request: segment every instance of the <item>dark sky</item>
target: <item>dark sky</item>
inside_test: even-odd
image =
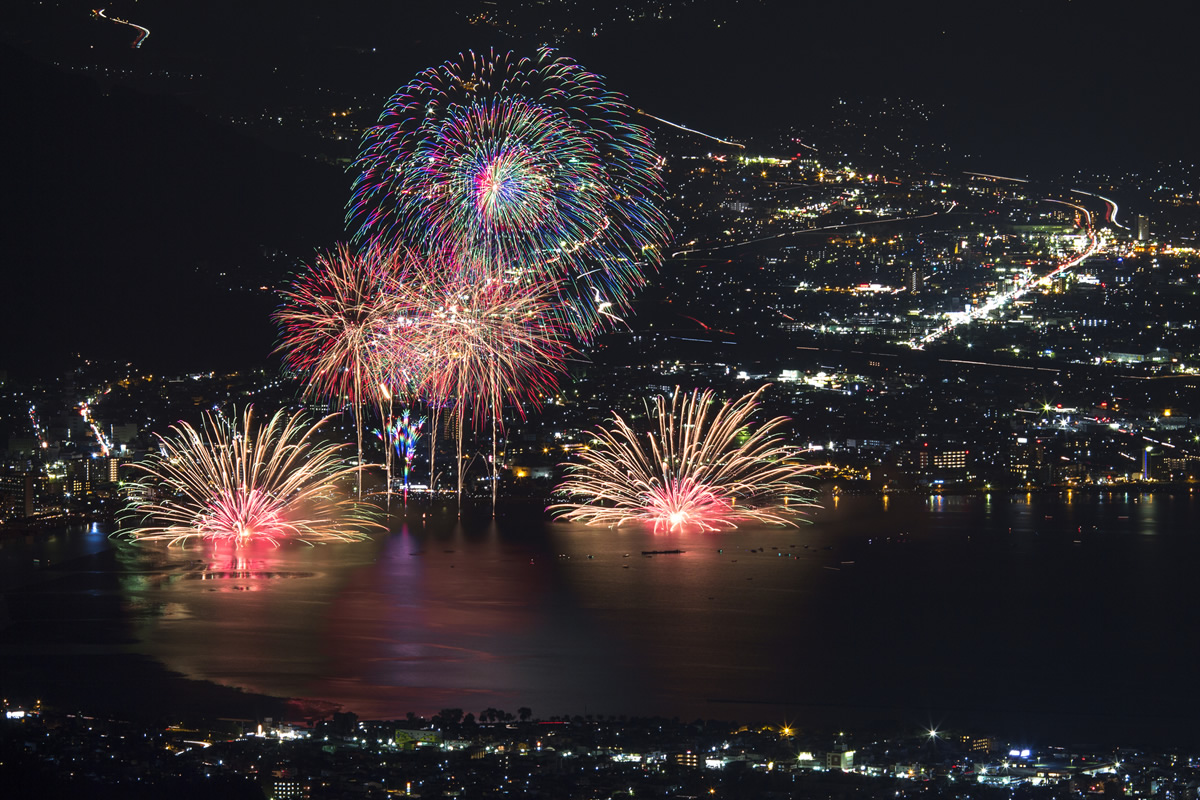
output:
[[[600,35],[574,35],[562,40],[562,48],[640,105],[692,123],[725,127],[730,135],[746,135],[740,128],[804,119],[830,96],[904,95],[946,108],[943,124],[969,149],[1005,161],[1053,161],[1065,157],[1129,160],[1182,155],[1198,115],[1194,98],[1197,68],[1188,37],[1192,27],[1184,4],[1159,2],[1121,3],[1092,0],[1025,0],[965,2],[784,2],[780,0],[663,1],[668,19],[613,23],[615,3],[499,2],[518,19],[522,32],[464,24],[465,12],[484,7],[478,0],[417,3],[395,0],[240,2],[233,0],[113,0],[107,12],[143,24],[153,32],[141,50],[125,52],[133,30],[90,19],[91,2],[63,0],[10,17],[8,38],[33,54],[77,62],[93,59],[128,66],[191,67],[230,79],[207,89],[272,102],[284,87],[266,76],[290,73],[303,82],[382,93],[403,83],[415,72],[469,48],[531,49],[548,35],[537,24],[595,26]]]
[[[415,73],[468,49],[529,51],[571,23],[585,30],[557,41],[562,51],[603,76],[636,107],[725,136],[746,137],[774,126],[819,120],[833,98],[910,97],[932,106],[934,134],[975,157],[970,167],[1035,176],[1083,166],[1115,171],[1193,155],[1197,64],[1188,39],[1192,27],[1181,4],[1084,2],[1080,0],[948,3],[813,3],[766,0],[661,2],[664,19],[621,20],[608,3],[499,3],[519,10],[509,29],[466,24],[464,11],[483,8],[482,2],[411,3],[398,0],[255,2],[229,0],[113,0],[106,13],[146,26],[152,33],[140,49],[131,49],[136,30],[92,17],[92,1],[25,2],[8,12],[0,39],[6,77],[5,214],[9,237],[2,334],[1,368],[42,370],[74,350],[203,367],[213,347],[260,364],[270,360],[269,297],[247,298],[221,293],[221,271],[263,269],[261,254],[280,245],[304,255],[339,238],[349,176],[249,139],[222,121],[231,113],[284,107],[321,89],[376,104]],[[101,67],[132,80],[96,82]]]

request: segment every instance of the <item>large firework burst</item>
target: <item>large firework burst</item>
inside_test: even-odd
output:
[[[359,171],[348,211],[348,222],[362,240],[454,250],[460,257],[486,261],[494,269],[532,284],[549,276],[559,281],[559,313],[577,336],[587,339],[604,319],[593,297],[622,309],[643,280],[642,267],[659,263],[669,227],[659,206],[660,163],[645,129],[629,121],[632,111],[621,96],[607,91],[600,79],[569,59],[543,47],[533,59],[471,53],[420,73],[389,100],[377,123],[365,133],[356,167]]]
[[[364,528],[377,527],[371,509],[344,497],[345,480],[362,468],[347,466],[339,451],[345,446],[316,441],[316,432],[325,420],[310,425],[301,412],[290,416],[278,411],[263,427],[252,424],[252,409],[247,407],[240,421],[207,413],[200,431],[182,422],[171,427],[172,434],[159,436],[160,451],[133,467],[145,473],[126,511],[126,517],[138,519],[138,525],[122,533],[136,540],[165,540],[173,544],[193,538],[230,541],[240,547],[254,540],[346,541],[365,538]]]
[[[307,376],[305,395],[350,403],[354,409],[360,465],[363,451],[362,405],[370,399],[378,401],[383,365],[377,353],[391,326],[403,254],[369,247],[357,251],[343,243],[330,252],[319,253],[311,266],[283,294],[285,304],[272,315],[283,331],[278,349],[283,352],[285,366]]]
[[[402,272],[396,262],[401,256],[370,247],[360,250],[341,243],[331,251],[317,254],[315,260],[294,282],[291,288],[283,292],[284,304],[272,315],[282,330],[278,351],[282,352],[286,367],[307,376],[306,395],[357,404],[373,397],[378,375],[373,370],[376,348],[389,323],[398,289],[397,276]]]
[[[788,420],[779,416],[754,429],[750,422],[764,388],[719,406],[713,415],[714,395],[711,390],[683,393],[677,388],[670,401],[659,395],[647,412],[657,422],[657,431],[640,433],[620,415],[614,415],[611,428],[596,430],[597,443],[580,454],[580,462],[567,465],[568,475],[556,490],[579,502],[557,504],[549,508],[565,518],[595,525],[617,526],[631,521],[652,524],[655,530],[699,529],[709,531],[732,528],[746,522],[793,525],[806,508],[814,506],[806,479],[817,468],[802,462],[800,449],[783,443],[777,431]]]
[[[547,287],[534,287],[480,275],[468,269],[438,271],[430,281],[410,296],[418,310],[417,333],[408,337],[407,346],[426,348],[424,360],[428,365],[418,390],[421,395],[471,409],[471,418],[477,424],[487,418],[499,423],[504,405],[513,407],[523,416],[527,405],[539,406],[542,395],[554,392],[564,361],[572,350],[556,320]]]
[[[405,287],[402,316],[404,335],[392,339],[397,353],[390,360],[424,365],[410,371],[421,376],[415,392],[437,409],[452,406],[458,421],[459,474],[458,489],[462,491],[462,434],[468,420],[476,426],[486,421],[492,425],[494,451],[497,430],[503,426],[503,408],[511,407],[524,417],[527,406],[540,406],[544,395],[554,392],[565,360],[572,351],[554,313],[554,283],[538,287],[491,276],[481,264],[462,263],[450,256],[425,261],[424,271],[410,271]]]

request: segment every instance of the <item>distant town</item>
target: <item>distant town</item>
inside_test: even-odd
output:
[[[668,128],[661,134],[667,201],[676,220],[676,244],[634,310],[578,359],[539,412],[505,419],[500,480],[510,493],[544,498],[571,452],[589,446],[590,430],[613,412],[634,413],[648,397],[680,387],[710,386],[731,399],[767,383],[766,410],[791,417],[791,440],[806,447],[830,491],[906,492],[1088,490],[1120,491],[1193,485],[1200,474],[1200,336],[1194,312],[1200,281],[1200,196],[1179,170],[1042,183],[1024,177],[920,170],[915,164],[935,150],[904,134],[926,112],[917,104],[896,103],[894,125],[865,125],[860,107],[846,106],[844,124],[818,134],[840,142],[863,139],[875,148],[817,150],[812,134],[794,130],[759,150],[710,142]],[[300,407],[301,382],[271,363],[247,370],[158,375],[133,363],[101,362],[82,354],[68,373],[16,379],[1,371],[0,520],[9,527],[79,517],[112,518],[133,478],[126,466],[144,457],[171,423],[212,409]],[[281,277],[274,286],[232,271],[222,279],[233,294],[270,294],[284,284],[283,265],[300,263],[305,254],[271,251]],[[429,441],[452,452],[448,428],[428,438],[415,463],[415,483],[429,489]],[[485,494],[489,470],[480,468],[467,486]],[[381,464],[383,447],[373,440],[366,459]],[[330,430],[351,439],[349,419]],[[318,404],[315,415],[338,410]]]
[[[410,714],[405,719],[371,722],[343,712],[318,721],[236,720],[143,722],[6,701],[0,732],[0,751],[8,789],[43,796],[130,797],[153,796],[291,799],[417,797],[501,798],[735,797],[994,798],[1134,797],[1167,799],[1195,797],[1200,786],[1200,757],[1190,753],[1115,746],[1002,742],[983,732],[936,729],[872,733],[803,731],[786,721],[756,727],[709,720],[580,716],[534,717],[532,709],[485,709],[478,714],[446,708],[429,720]]]

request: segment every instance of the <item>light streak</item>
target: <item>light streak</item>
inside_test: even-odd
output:
[[[921,349],[926,345],[944,336],[960,325],[968,323],[987,316],[1029,293],[1036,286],[1045,286],[1050,284],[1056,277],[1073,268],[1096,253],[1101,248],[1101,242],[1092,228],[1092,217],[1087,209],[1072,203],[1045,198],[1045,202],[1054,202],[1072,207],[1082,212],[1086,218],[1086,225],[1089,244],[1085,251],[1072,258],[1063,261],[1054,269],[1040,277],[1031,276],[1012,290],[995,295],[982,305],[972,308],[954,320],[918,339],[909,340],[906,344],[914,349]]]
[[[97,425],[91,414],[90,408],[87,402],[79,403],[80,415],[88,425],[93,435],[100,447],[102,455],[107,456],[111,453],[112,449],[111,443]]]
[[[637,113],[672,127],[727,145],[745,149],[745,145],[740,143],[715,136],[681,125],[651,114],[641,109],[636,109]]]
[[[102,8],[97,10],[93,10],[93,14],[105,20],[135,28],[140,33],[131,44],[131,48],[136,49],[140,49],[145,40],[149,38],[150,34],[149,29],[123,19],[115,17],[110,17],[105,14],[105,9]]]
[[[626,324],[624,319],[612,313],[610,309],[613,307],[613,303],[602,299],[600,292],[598,288],[593,287],[594,298],[598,315],[607,317],[621,324]]]
[[[1125,230],[1129,230],[1128,227],[1121,224],[1117,221],[1117,216],[1119,208],[1116,202],[1110,198],[1098,194],[1072,188],[1072,192],[1079,194],[1096,197],[1107,204],[1106,215],[1106,219],[1114,225]]]
[[[960,359],[939,359],[939,362],[971,365],[978,366],[985,366],[1014,369],[1019,369],[1033,371],[1044,371],[1056,373],[1062,372],[1061,370],[1052,368],[1007,364],[995,362],[988,362]],[[1018,411],[1024,411],[1021,409],[1015,409]],[[1032,413],[1041,413],[1039,412],[1029,412]]]
[[[1074,203],[1048,198],[1043,198],[1043,202],[1049,202],[1069,206],[1083,213],[1086,217],[1086,222],[1085,227],[1090,231],[1092,227],[1092,216],[1090,211],[1084,207]]]
[[[1029,183],[1029,180],[1020,178],[1010,177],[978,172],[964,171],[964,174],[980,177],[984,177],[993,179],[1023,183]]]

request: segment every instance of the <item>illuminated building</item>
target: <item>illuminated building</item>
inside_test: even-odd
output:
[[[957,738],[958,743],[965,752],[972,753],[991,753],[995,748],[995,741],[992,737],[982,736],[975,736],[967,734],[960,734]]]
[[[309,787],[295,774],[295,770],[288,769],[273,770],[271,787],[268,796],[271,800],[305,800],[310,797]]]
[[[924,285],[924,277],[920,270],[914,269],[907,274],[906,284],[910,292],[917,293],[921,291]]]
[[[843,745],[839,745],[837,749],[828,753],[826,757],[826,766],[829,771],[852,771],[854,767],[855,750],[845,750]]]
[[[34,474],[30,472],[7,471],[0,474],[0,518],[21,516],[31,517],[35,514],[34,495]]]
[[[938,469],[966,469],[966,457],[969,451],[963,450],[952,450],[935,453],[933,457],[933,466]]]

